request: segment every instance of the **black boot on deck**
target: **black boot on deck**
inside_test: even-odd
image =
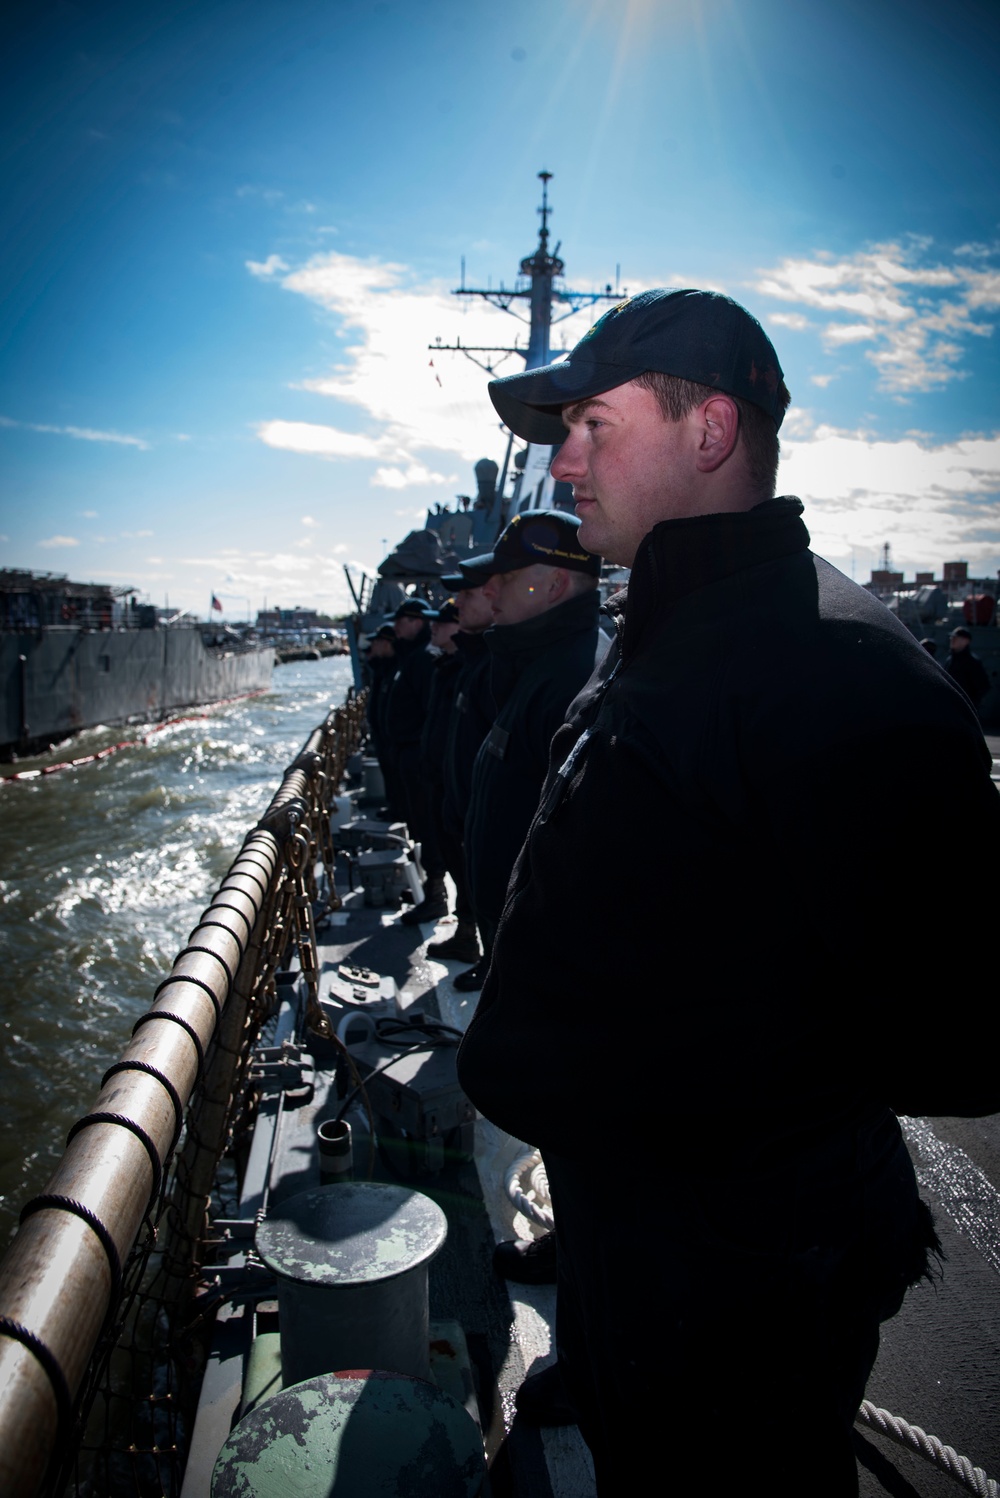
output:
[[[526,1378],[516,1393],[515,1406],[519,1418],[529,1425],[541,1427],[565,1426],[577,1423],[577,1415],[569,1400],[558,1362]]]
[[[426,955],[440,959],[447,959],[474,964],[479,961],[481,954],[475,924],[471,922],[459,922],[455,932],[446,939],[429,943]]]
[[[446,886],[443,878],[429,878],[424,887],[424,899],[401,916],[401,923],[405,925],[417,925],[425,922],[436,921],[449,913]]]
[[[489,965],[489,960],[484,954],[473,967],[464,972],[460,973],[452,980],[454,988],[463,992],[472,992],[481,990],[484,984]]]
[[[493,1254],[493,1268],[503,1277],[511,1281],[527,1284],[555,1284],[557,1279],[557,1259],[556,1238],[554,1232],[549,1231],[537,1239],[525,1240],[509,1240],[497,1244]]]

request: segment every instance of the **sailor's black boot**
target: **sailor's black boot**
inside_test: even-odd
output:
[[[525,1240],[508,1240],[497,1244],[493,1256],[493,1268],[502,1276],[508,1280],[526,1284],[555,1284],[557,1279],[557,1254],[555,1233],[550,1231],[537,1238]]]
[[[433,958],[454,960],[466,963],[477,963],[481,954],[474,922],[459,922],[454,933],[446,939],[429,943],[426,954]]]
[[[516,1393],[515,1406],[519,1418],[528,1424],[540,1427],[562,1426],[577,1423],[578,1416],[569,1399],[558,1361],[526,1378]]]
[[[420,903],[401,915],[401,923],[407,925],[417,925],[425,922],[436,921],[449,913],[447,893],[444,878],[428,878],[424,888],[424,898]]]

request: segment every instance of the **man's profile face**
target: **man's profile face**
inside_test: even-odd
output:
[[[615,563],[631,566],[641,540],[658,521],[685,515],[685,477],[690,440],[687,423],[666,421],[654,393],[632,381],[594,397],[562,408],[568,434],[550,469],[554,478],[573,485],[576,513],[581,521],[579,540],[586,549]]]
[[[415,639],[423,628],[425,622],[422,617],[414,615],[404,615],[394,620],[393,626],[397,637],[407,641]]]
[[[431,626],[431,644],[448,654],[454,650],[453,638],[459,628],[459,623],[455,621],[432,621]]]
[[[480,633],[492,625],[493,621],[492,606],[482,587],[461,589],[456,595],[456,603],[459,613],[459,627],[463,632],[471,634]]]
[[[547,611],[552,605],[551,584],[556,570],[543,564],[534,564],[514,571],[492,575],[484,585],[483,590],[491,605],[493,623],[499,627],[518,623]]]

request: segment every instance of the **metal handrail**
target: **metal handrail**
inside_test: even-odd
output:
[[[182,1158],[190,1219],[183,1227],[195,1241],[200,1235],[213,1172],[224,1143],[231,1083],[225,1068],[243,1034],[268,903],[284,866],[284,840],[336,789],[362,729],[364,702],[357,699],[330,713],[285,774],[262,819],[248,835],[219,890],[155,994],[151,1009],[139,1019],[121,1059],[106,1074],[93,1108],[71,1129],[65,1154],[42,1194],[26,1205],[18,1232],[0,1265],[0,1491],[11,1498],[33,1498],[45,1480],[51,1457],[64,1457],[75,1404],[102,1333],[117,1309],[123,1269],[146,1221],[167,1189],[168,1172],[186,1111],[198,1086],[199,1128],[189,1132]],[[219,1043],[206,1067],[205,1057],[218,1030]]]

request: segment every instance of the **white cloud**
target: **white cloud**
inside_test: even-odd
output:
[[[418,283],[405,265],[325,251],[278,278],[284,289],[306,298],[337,319],[344,345],[340,361],[324,376],[303,381],[301,388],[360,408],[374,425],[371,438],[349,438],[337,428],[307,427],[302,423],[265,422],[257,434],[269,444],[328,457],[375,457],[381,465],[373,484],[394,489],[404,484],[450,482],[422,454],[447,454],[471,463],[501,443],[497,418],[487,397],[485,372],[460,354],[428,346],[436,343],[494,347],[526,342],[526,326],[478,302],[460,305],[444,283]],[[595,318],[593,311],[584,311],[559,327],[571,346]],[[519,355],[505,360],[502,372],[517,372],[523,365]]]
[[[833,373],[824,373],[810,376],[810,382],[820,388],[826,388],[837,376]]]
[[[48,548],[76,547],[80,544],[79,540],[71,536],[61,535],[57,534],[38,542],[39,547]]]
[[[278,254],[272,253],[262,262],[247,260],[245,264],[252,274],[259,278],[266,279],[272,277],[279,272],[283,272],[289,269],[287,262]]]
[[[80,440],[109,443],[135,447],[142,450],[148,450],[151,444],[140,438],[125,434],[70,425],[64,426],[15,420],[4,416],[0,416],[0,426],[7,428],[19,428],[44,433],[69,436]]]
[[[343,612],[352,606],[343,568],[342,555],[348,548],[341,543],[331,553],[315,550],[315,537],[306,537],[286,551],[265,553],[227,548],[210,555],[192,556],[180,559],[175,565],[184,567],[186,585],[200,576],[224,578],[229,598],[262,600],[265,595],[273,606],[275,600],[297,601],[337,613]],[[356,561],[352,566],[361,567]]]
[[[411,484],[444,484],[457,481],[456,475],[445,475],[430,470],[421,462],[410,462],[405,469],[381,467],[376,470],[371,480],[373,486],[396,489],[404,488]]]
[[[275,420],[258,424],[257,435],[268,446],[329,459],[342,458],[377,458],[385,455],[382,443],[362,434],[349,433],[333,427],[311,423]]]
[[[876,337],[876,330],[871,324],[831,324],[824,330],[823,337],[825,342],[834,346],[841,344],[853,342],[871,340]]]
[[[98,518],[98,512],[91,510],[85,510],[77,513],[81,518],[92,519]]]
[[[768,315],[768,322],[774,325],[788,328],[795,331],[802,331],[813,327],[812,322],[802,314],[794,313],[774,313]]]
[[[322,523],[309,515],[301,516],[301,523],[304,527],[311,528],[318,528]]]
[[[820,426],[783,440],[779,489],[802,497],[815,550],[837,561],[860,549],[874,554],[886,539],[891,542],[894,556],[908,564],[939,568],[941,561],[961,557],[992,571],[1000,555],[1000,434],[968,437],[936,446],[916,434],[897,441],[880,440],[870,435]]]
[[[910,235],[905,241],[884,244],[838,259],[824,252],[810,258],[787,258],[776,267],[759,271],[753,287],[762,295],[829,314],[821,326],[822,341],[830,350],[856,341],[874,344],[865,356],[879,372],[881,389],[900,395],[937,388],[963,376],[964,338],[992,335],[993,323],[975,319],[972,314],[1000,308],[1000,270],[966,262],[994,253],[985,246],[965,246],[954,254],[954,264],[925,264],[931,241]],[[775,322],[802,314],[777,313],[769,318]]]

